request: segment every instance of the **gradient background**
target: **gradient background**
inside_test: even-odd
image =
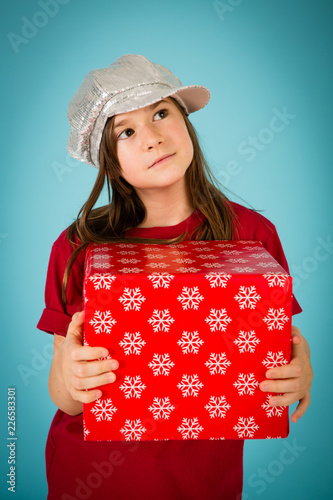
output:
[[[332,35],[333,5],[332,1],[286,0],[228,0],[219,3],[201,0],[145,1],[120,1],[54,0],[52,14],[40,15],[42,0],[13,0],[2,5],[1,44],[3,66],[1,116],[2,160],[0,247],[1,263],[1,333],[5,347],[1,359],[0,498],[12,498],[7,491],[6,404],[8,386],[15,386],[17,393],[17,499],[46,499],[46,481],[44,471],[44,444],[55,408],[48,395],[47,380],[52,352],[52,338],[35,329],[42,310],[45,279],[51,245],[61,231],[71,222],[86,199],[96,176],[96,170],[69,158],[65,150],[68,136],[67,110],[68,102],[89,70],[107,65],[124,53],[140,53],[172,70],[185,84],[200,83],[211,88],[212,97],[208,107],[192,116],[208,160],[218,178],[231,191],[230,198],[258,209],[276,225],[295,279],[295,293],[304,311],[294,322],[309,341],[315,375],[310,409],[296,425],[292,424],[288,443],[299,447],[289,464],[281,462],[285,441],[250,441],[245,446],[244,500],[293,498],[302,499],[327,499],[333,496],[331,473],[332,453],[332,394],[328,366],[332,364],[331,310],[332,306],[332,246],[323,247],[322,242],[332,241],[332,109]],[[265,131],[276,109],[284,109],[294,116],[281,132],[272,135]],[[251,135],[267,140],[252,160],[240,145]],[[10,32],[25,38],[14,47],[8,37]],[[40,26],[26,33],[26,19]],[[237,169],[230,174],[230,162],[238,162]],[[262,469],[267,471],[266,479],[258,479]]]

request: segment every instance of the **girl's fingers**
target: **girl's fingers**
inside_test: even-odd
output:
[[[99,375],[90,377],[82,378],[73,375],[71,382],[71,386],[77,391],[85,391],[91,389],[95,389],[101,386],[106,385],[112,383],[116,380],[116,376],[114,372],[109,372]]]
[[[284,393],[296,393],[299,400],[300,394],[301,389],[299,379],[287,379],[285,380],[266,380],[260,383],[259,387],[263,392]]]
[[[109,354],[108,349],[101,347],[95,347],[83,346],[80,344],[71,348],[71,357],[73,361],[91,361],[96,360],[102,358],[106,358]]]
[[[102,396],[102,391],[98,389],[94,389],[89,391],[82,391],[78,390],[73,387],[72,387],[70,391],[71,397],[76,401],[87,404],[97,400],[98,399]]]
[[[74,375],[81,378],[94,376],[109,372],[115,370],[119,368],[119,362],[113,359],[107,359],[105,360],[93,361],[89,362],[83,361],[75,364],[73,371]]]
[[[300,402],[299,403],[295,411],[291,416],[292,423],[296,423],[298,419],[302,417],[306,411],[310,404],[310,392],[307,392]]]
[[[282,366],[269,369],[265,374],[268,379],[287,379],[300,377],[302,370],[301,366],[297,363],[292,363],[290,364],[284,365]]]

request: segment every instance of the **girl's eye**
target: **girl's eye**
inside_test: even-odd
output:
[[[162,109],[160,110],[156,113],[155,114],[154,116],[155,120],[160,120],[165,118],[168,114],[168,110],[166,109]]]
[[[134,130],[129,128],[127,129],[126,129],[118,135],[118,139],[125,139],[133,135],[134,134]]]

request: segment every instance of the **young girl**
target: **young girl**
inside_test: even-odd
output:
[[[185,239],[230,239],[259,240],[287,272],[288,266],[275,227],[265,218],[254,211],[231,202],[215,187],[199,146],[195,132],[187,116],[205,106],[209,99],[209,91],[203,86],[184,86],[169,70],[137,55],[128,55],[120,58],[108,67],[90,72],[71,101],[69,108],[70,134],[68,149],[73,157],[99,168],[97,180],[89,198],[81,210],[77,219],[53,244],[46,284],[46,307],[37,327],[54,335],[54,355],[49,378],[49,392],[58,409],[49,433],[46,449],[46,463],[49,488],[48,500],[91,499],[146,499],[172,500],[179,499],[241,499],[243,440],[202,441],[83,442],[82,403],[93,402],[101,396],[100,386],[116,381],[118,360],[106,358],[109,352],[103,347],[83,347],[83,324],[82,299],[84,250],[88,243],[118,242],[125,239],[141,242],[167,242]],[[303,415],[309,404],[312,375],[308,345],[297,328],[292,326],[293,342],[291,364],[269,369],[259,387],[262,391],[281,394],[270,398],[270,405],[287,405],[300,401],[291,419],[294,423]],[[109,205],[93,209],[106,181],[109,193]],[[302,311],[294,298],[293,314]]]

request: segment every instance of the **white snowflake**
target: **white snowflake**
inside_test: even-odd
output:
[[[210,314],[205,320],[209,325],[211,331],[217,331],[215,330],[225,331],[228,324],[232,321],[231,319],[227,314],[227,312],[225,308],[221,308],[223,309],[212,309],[210,310]]]
[[[191,264],[195,262],[195,260],[187,258],[177,258],[179,259],[174,259],[173,262],[175,262],[179,264]]]
[[[165,256],[157,253],[153,254],[148,254],[147,253],[146,258],[151,259],[163,259],[164,257]]]
[[[104,246],[97,244],[97,246],[94,245],[94,253],[93,251],[94,255],[96,252],[105,252],[109,251],[110,248],[106,246]]]
[[[217,354],[215,353],[211,353],[208,361],[205,362],[205,366],[208,367],[211,375],[220,374],[225,374],[227,367],[231,365],[231,362],[226,358],[226,354],[224,353]]]
[[[276,353],[269,351],[267,353],[266,359],[262,361],[262,363],[267,369],[271,368],[288,364],[288,362],[283,356],[283,351],[275,352]]]
[[[125,274],[131,273],[130,274],[143,272],[143,269],[142,269],[135,267],[125,267],[120,269],[119,270],[119,271]]]
[[[192,253],[187,251],[181,250],[173,250],[175,251],[171,251],[170,253],[177,256],[181,255],[182,256],[189,255]]]
[[[255,351],[256,346],[260,343],[260,339],[257,338],[254,330],[246,332],[247,331],[240,331],[238,337],[234,342],[237,346],[239,350],[240,353],[248,352],[252,353],[256,352]]]
[[[225,396],[216,397],[212,396],[210,396],[209,402],[206,406],[205,404],[205,409],[209,411],[210,418],[225,418],[226,412],[231,406],[226,401]]]
[[[231,243],[220,243],[222,244],[217,244],[216,246],[223,249],[226,248],[235,248],[236,245]]]
[[[95,291],[103,288],[109,290],[111,287],[112,282],[116,279],[116,276],[111,274],[94,274],[96,275],[89,276],[89,280],[93,282],[94,287]]]
[[[211,249],[207,247],[206,248],[203,246],[201,247],[195,248],[194,251],[199,252],[211,252]]]
[[[267,280],[269,287],[279,286],[280,287],[284,287],[289,277],[287,274],[279,273],[268,273],[263,275]]]
[[[270,268],[279,267],[279,264],[274,262],[261,262],[257,264],[260,267],[266,268]]]
[[[122,258],[117,261],[123,264],[136,264],[142,261],[140,260],[142,259],[130,258]]]
[[[255,271],[255,269],[247,266],[237,266],[233,268],[232,269],[232,270],[237,272],[244,273],[250,273]]]
[[[116,323],[116,320],[112,318],[111,312],[109,311],[104,312],[100,311],[95,311],[93,319],[88,323],[93,326],[95,333],[95,334],[104,333],[111,333],[112,326]]]
[[[159,268],[163,269],[164,268],[169,267],[169,264],[168,264],[164,262],[152,262],[148,264],[147,263],[147,267],[155,268]]]
[[[126,243],[120,243],[119,242],[118,247],[123,248],[133,248],[137,245],[134,244]]]
[[[256,293],[256,289],[255,286],[250,286],[248,287],[244,286],[240,286],[240,288],[238,294],[234,296],[235,299],[239,304],[240,309],[248,308],[253,309],[255,309],[257,301],[261,299],[260,295]]]
[[[108,254],[98,254],[93,256],[94,261],[97,260],[103,260],[110,259],[110,255]]]
[[[197,439],[199,434],[203,429],[203,428],[199,423],[198,418],[194,417],[196,418],[183,418],[182,421],[182,425],[177,428],[177,429],[181,434],[183,439]]]
[[[227,286],[227,283],[231,276],[230,274],[226,274],[221,272],[210,272],[210,273],[205,275],[205,276],[209,281],[211,288],[219,287],[224,288]]]
[[[278,416],[282,416],[285,407],[281,406],[271,406],[269,403],[269,399],[273,396],[269,394],[268,394],[266,398],[266,402],[261,405],[262,407],[266,412],[267,417]]]
[[[117,252],[121,255],[134,255],[138,253],[137,251],[131,250],[129,251],[119,251]]]
[[[239,396],[244,395],[253,395],[255,391],[255,390],[258,386],[259,385],[255,378],[253,373],[247,374],[239,373],[239,375],[237,380],[233,385],[237,388]]]
[[[146,385],[142,383],[140,374],[137,376],[125,376],[125,378],[123,384],[119,387],[124,393],[124,395],[126,399],[135,397],[136,398],[140,398],[141,396],[142,391],[146,388]]]
[[[205,298],[199,293],[199,290],[197,286],[192,288],[184,287],[182,289],[182,294],[177,297],[177,300],[181,302],[183,310],[192,309],[197,310],[199,306],[200,302]]]
[[[289,317],[285,315],[285,311],[284,308],[277,309],[269,308],[268,313],[268,314],[263,320],[267,325],[268,326],[268,330],[283,330],[284,326],[284,325],[289,319]]]
[[[153,418],[156,419],[169,419],[169,417],[171,413],[175,408],[170,402],[169,397],[162,398],[154,397],[153,404],[148,408],[153,414]]]
[[[135,440],[141,440],[141,436],[146,432],[146,428],[142,425],[141,419],[131,420],[126,418],[124,427],[120,429],[120,433],[124,434],[125,438],[126,441]]]
[[[152,368],[154,375],[155,376],[161,375],[168,376],[172,367],[176,364],[175,363],[171,361],[168,353],[158,355],[160,354],[155,353],[153,356],[153,360],[147,364],[151,368]]]
[[[204,342],[203,340],[199,338],[199,335],[197,331],[192,332],[188,332],[184,331],[180,340],[177,341],[177,343],[182,349],[183,354],[193,353],[196,354],[198,353],[200,347]]]
[[[203,262],[202,266],[208,268],[220,268],[225,265],[221,263],[215,263],[217,262],[209,263],[211,262],[207,263],[208,262],[204,263]]]
[[[112,267],[113,266],[109,263],[106,263],[94,262],[93,265],[96,269],[108,269]]]
[[[124,348],[125,355],[135,354],[136,355],[141,355],[141,351],[142,347],[147,343],[141,338],[141,336],[140,332],[132,333],[128,333],[126,332],[123,339],[119,343],[120,346]]]
[[[248,262],[248,259],[240,258],[229,258],[227,259],[226,260],[226,261],[232,263],[236,263],[243,264]]]
[[[197,397],[200,389],[203,387],[203,383],[201,382],[200,381],[197,374],[191,375],[186,375],[184,374],[180,383],[178,383],[177,387],[181,390],[183,398],[184,397],[192,396]]]
[[[250,254],[250,257],[257,259],[262,258],[270,258],[270,255],[264,252],[260,252],[262,253],[254,253]],[[253,251],[253,248],[252,249]]]
[[[145,250],[151,252],[151,251],[155,252],[159,252],[163,249],[161,247],[155,246],[145,246]]]
[[[124,311],[133,310],[139,311],[141,308],[142,303],[147,299],[145,297],[141,295],[141,292],[139,287],[133,289],[127,288],[124,289],[124,294],[118,299],[124,306]]]
[[[170,283],[174,277],[175,276],[166,272],[156,272],[147,276],[148,279],[152,281],[153,287],[154,288],[158,288],[160,287],[165,288],[169,288]]]
[[[152,317],[148,319],[149,325],[150,323],[153,327],[154,332],[162,331],[167,332],[169,331],[171,325],[175,320],[171,317],[168,309],[160,310],[154,309]]]
[[[193,267],[187,267],[189,268],[183,267],[181,267],[176,269],[179,273],[196,273],[200,271],[200,269]]]
[[[238,424],[233,427],[234,429],[237,433],[239,438],[252,438],[254,435],[255,431],[259,429],[259,427],[255,422],[255,421],[253,417],[239,417],[238,420]]]
[[[93,408],[91,408],[91,412],[95,415],[97,423],[98,422],[104,420],[109,421],[113,420],[112,419],[113,414],[117,411],[117,409],[113,404],[111,398],[109,398],[104,400],[100,399],[98,400]]]
[[[90,433],[90,431],[86,426],[85,422],[83,425],[84,438],[88,438],[87,437]]]
[[[198,258],[205,260],[214,260],[219,258],[219,255],[209,254],[201,254],[203,255],[199,255]]]
[[[239,255],[241,252],[237,250],[226,250],[222,253],[225,255]]]

